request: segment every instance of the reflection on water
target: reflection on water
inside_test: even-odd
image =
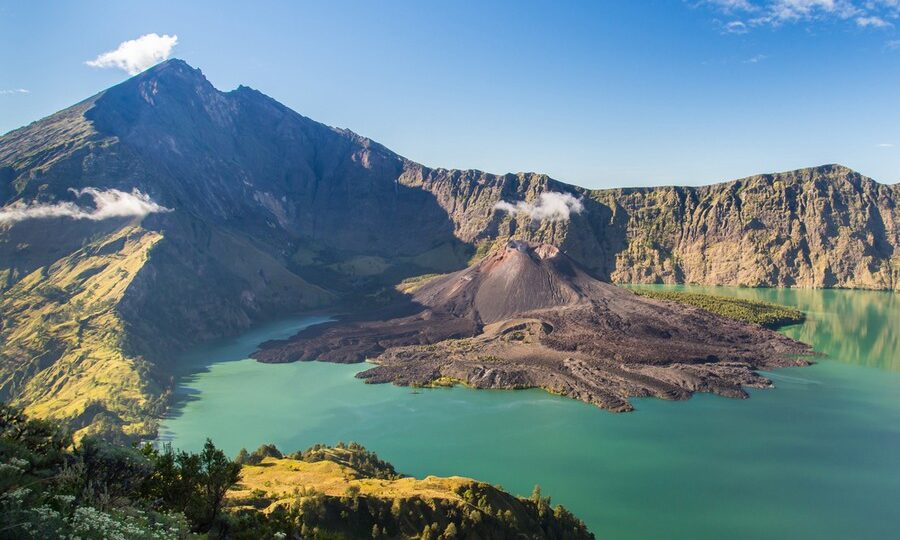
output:
[[[660,285],[651,287],[669,290],[683,290],[773,302],[798,308],[807,315],[806,323],[782,329],[784,333],[795,339],[814,345],[816,351],[841,362],[892,371],[900,371],[900,294],[894,292],[845,290],[756,289],[744,288]]]
[[[287,339],[305,328],[333,320],[329,316],[319,315],[308,315],[282,319],[258,326],[240,335],[201,346],[183,355],[173,369],[173,375],[178,381],[173,393],[173,399],[162,418],[169,419],[180,417],[188,404],[202,398],[195,384],[209,374],[211,368],[225,363],[244,360],[265,341]],[[168,441],[164,428],[160,433],[160,440]]]

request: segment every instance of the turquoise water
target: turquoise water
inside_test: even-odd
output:
[[[857,291],[814,291],[690,287],[699,290],[795,305],[809,314],[806,323],[783,330],[786,334],[811,343],[823,356],[814,367],[782,369],[769,374],[778,388],[752,391],[749,401],[699,395],[685,402],[638,399],[634,413],[615,414],[539,391],[484,391],[461,388],[425,390],[418,393],[388,385],[365,385],[353,377],[364,366],[315,363],[265,365],[244,359],[262,339],[284,336],[322,318],[289,320],[257,330],[237,340],[196,351],[186,361],[206,369],[185,379],[179,390],[185,401],[163,424],[160,436],[183,448],[198,449],[207,435],[230,453],[273,441],[283,450],[301,449],[318,442],[359,441],[410,475],[464,475],[496,483],[517,494],[529,494],[534,484],[582,517],[600,538],[733,539],[793,538],[839,539],[898,538],[900,527],[900,294]]]

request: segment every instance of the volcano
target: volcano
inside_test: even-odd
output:
[[[377,365],[356,375],[368,382],[420,386],[460,383],[477,388],[540,388],[619,412],[633,410],[629,398],[652,396],[667,399],[685,399],[697,391],[741,398],[748,397],[744,387],[769,387],[772,383],[755,370],[808,364],[809,347],[766,328],[721,317],[697,308],[638,296],[628,290],[597,279],[554,246],[513,240],[476,264],[457,272],[433,278],[413,290],[405,306],[388,308],[375,320],[341,321],[303,331],[290,340],[265,343],[253,356],[264,363],[315,360],[350,363],[368,360]]]

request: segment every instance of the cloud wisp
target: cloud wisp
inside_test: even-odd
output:
[[[494,210],[506,212],[513,215],[526,215],[534,221],[568,221],[572,214],[579,214],[585,209],[582,200],[568,193],[543,192],[535,203],[530,203],[523,201],[512,203],[505,201],[499,201],[494,206]]]
[[[135,75],[156,64],[169,58],[178,42],[178,36],[165,34],[161,36],[155,33],[151,33],[123,42],[114,50],[102,53],[94,59],[84,62],[89,66],[97,68],[116,68],[125,71],[130,75]]]
[[[28,94],[31,92],[27,89],[23,88],[15,88],[11,89],[0,89],[0,95],[15,95]]]
[[[864,28],[868,27],[877,28],[885,28],[893,26],[893,24],[884,20],[884,19],[878,16],[864,16],[856,18],[857,25]]]
[[[69,189],[76,197],[87,196],[92,199],[92,206],[82,206],[75,202],[68,201],[53,203],[27,203],[18,201],[0,209],[0,224],[11,224],[30,219],[52,218],[63,217],[72,219],[97,221],[120,217],[144,217],[148,214],[170,212],[171,210],[153,201],[149,196],[136,189],[129,193],[115,189],[102,190],[89,187],[79,190]]]
[[[900,1],[896,0],[705,0],[698,4],[718,12],[728,18],[727,22],[720,22],[724,33],[743,34],[756,27],[778,27],[790,24],[835,20],[847,22],[866,29],[881,29],[893,27],[893,20],[900,18]]]

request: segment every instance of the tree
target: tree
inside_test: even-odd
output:
[[[544,519],[548,516],[552,516],[551,499],[550,497],[543,497],[540,486],[536,484],[531,496],[531,500],[535,503],[540,518]]]
[[[106,442],[97,437],[84,437],[76,454],[84,468],[84,482],[82,496],[90,502],[98,502],[102,498],[118,498],[129,497],[133,494],[139,492],[144,481],[153,471],[153,464],[140,450]]]
[[[29,418],[17,408],[0,403],[0,457],[4,462],[13,457],[29,461],[25,473],[40,475],[45,471],[56,467],[64,461],[66,449],[71,445],[71,436],[53,421]]]
[[[228,459],[224,452],[216,448],[210,439],[208,438],[200,455],[201,487],[205,495],[206,505],[206,517],[205,530],[214,523],[220,512],[224,498],[228,490],[237,483],[240,477],[241,465],[233,462]]]
[[[284,457],[283,455],[274,444],[263,444],[247,457],[247,460],[245,464],[257,465],[263,461],[266,457],[270,457],[280,459]]]
[[[165,445],[160,452],[151,448],[145,451],[154,463],[154,474],[145,482],[145,494],[159,501],[162,508],[184,512],[194,532],[208,532],[219,518],[226,492],[239,480],[241,465],[229,460],[223,452],[215,447],[211,440],[207,439],[202,451],[198,454],[181,451],[176,453],[170,445]]]

